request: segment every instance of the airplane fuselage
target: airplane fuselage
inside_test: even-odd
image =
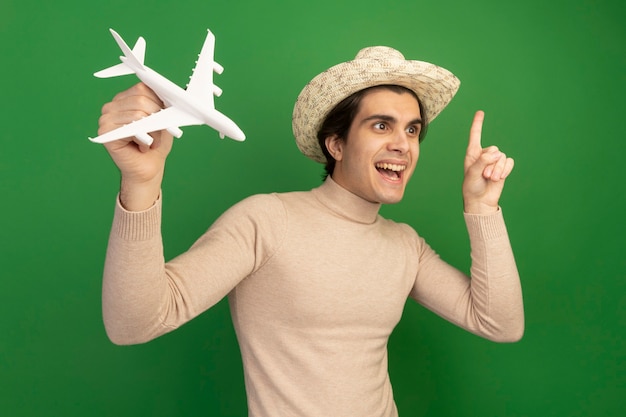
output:
[[[219,132],[221,137],[227,136],[233,139],[240,141],[245,140],[245,135],[237,125],[229,118],[209,105],[209,103],[205,103],[147,66],[137,67],[123,58],[122,60],[134,70],[137,77],[154,91],[159,96],[167,107],[176,102],[176,107],[194,117],[198,119],[198,124],[207,124]],[[167,129],[178,137],[174,132],[182,133],[177,126],[172,126],[173,130]]]

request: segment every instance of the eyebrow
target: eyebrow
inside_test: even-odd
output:
[[[362,124],[372,120],[381,120],[394,123],[398,121],[397,120],[396,118],[388,115],[382,114],[374,114],[362,120]],[[417,125],[415,124],[423,125],[423,120],[420,118],[416,118],[409,122],[408,125]]]

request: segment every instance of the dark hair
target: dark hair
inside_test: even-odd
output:
[[[428,124],[424,113],[424,109],[422,104],[415,92],[405,87],[397,85],[378,85],[360,90],[352,94],[340,102],[329,112],[317,134],[318,143],[326,159],[324,178],[333,173],[335,166],[335,160],[327,149],[325,141],[329,136],[336,135],[342,140],[346,140],[348,136],[350,127],[354,119],[360,108],[360,104],[365,96],[374,89],[386,89],[398,93],[409,93],[417,100],[423,122],[419,138],[420,144],[425,137]]]

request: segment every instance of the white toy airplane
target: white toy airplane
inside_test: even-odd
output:
[[[109,29],[124,54],[120,58],[122,63],[95,73],[95,77],[104,78],[130,74],[134,74],[155,92],[167,108],[141,119],[94,138],[88,138],[93,142],[104,143],[133,136],[147,145],[151,145],[153,139],[148,133],[165,129],[179,139],[183,134],[181,126],[206,124],[219,132],[221,138],[227,136],[238,141],[245,141],[245,135],[233,121],[215,109],[214,96],[221,96],[222,90],[213,83],[213,71],[221,75],[223,67],[213,60],[215,37],[209,30],[186,91],[143,64],[145,55],[146,43],[143,37],[139,37],[132,51],[115,30]]]

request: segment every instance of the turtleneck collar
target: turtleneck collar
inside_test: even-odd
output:
[[[376,221],[381,205],[380,203],[372,203],[356,195],[339,185],[329,175],[324,183],[319,187],[312,190],[315,197],[325,206],[338,215],[353,221],[366,224],[371,224]]]

